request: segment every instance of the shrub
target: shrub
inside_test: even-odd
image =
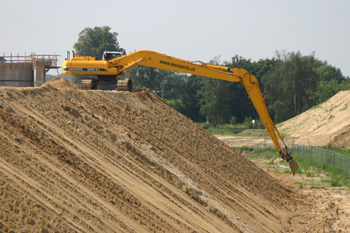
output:
[[[252,119],[251,115],[250,117],[246,117],[243,122],[243,125],[248,128],[253,128]]]

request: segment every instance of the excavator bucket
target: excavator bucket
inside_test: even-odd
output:
[[[293,175],[294,176],[299,166],[298,167],[298,163],[292,160],[288,162],[292,173]]]
[[[293,158],[290,153],[286,152],[287,153],[281,154],[281,156],[283,160],[283,161],[287,161],[289,164],[291,171],[293,175],[294,176],[296,172],[297,171],[299,166],[297,162],[293,161]]]

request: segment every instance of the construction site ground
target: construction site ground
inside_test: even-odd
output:
[[[299,226],[294,228],[294,232],[350,232],[350,190],[346,187],[339,186],[337,187],[332,187],[329,181],[330,179],[330,175],[318,169],[310,167],[308,171],[303,171],[302,174],[296,174],[294,177],[290,174],[288,165],[286,162],[282,163],[273,157],[270,158],[249,153],[242,153],[246,156],[255,164],[261,168],[270,175],[291,190],[302,195],[307,196],[310,203],[309,207],[299,209],[295,209],[293,217],[290,220],[292,226]],[[308,172],[312,176],[307,176]]]
[[[273,143],[271,139],[267,136],[261,136],[263,137],[257,136],[245,136],[225,135],[215,135],[217,138],[224,142],[229,146],[235,148],[239,148],[244,146],[249,147],[264,147],[273,146]]]
[[[295,184],[296,177],[275,171],[281,169],[278,165],[268,165],[258,158],[251,161],[224,143],[172,108],[154,93],[147,88],[135,93],[97,90],[85,91],[63,79],[56,78],[39,88],[20,88],[0,87],[0,232],[348,232],[350,227],[349,204],[350,193],[347,189],[326,187],[316,189],[306,186],[301,188]]]
[[[350,91],[341,91],[323,103],[313,107],[305,112],[277,125],[277,127],[287,141],[293,142],[297,144],[302,144],[310,146],[322,146],[329,145],[341,147],[350,147]]]

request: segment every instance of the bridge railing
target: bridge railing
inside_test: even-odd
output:
[[[10,55],[5,55],[5,53],[3,53],[0,57],[0,63],[11,64],[15,64],[32,63],[35,65],[33,66],[40,65],[46,65],[54,67],[57,67],[58,57],[59,55],[38,55],[34,53],[27,55],[25,53],[24,57],[23,55],[16,54],[18,55],[13,55],[11,52]]]

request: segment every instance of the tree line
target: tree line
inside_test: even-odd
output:
[[[326,62],[318,60],[313,53],[305,57],[299,52],[276,51],[275,57],[271,59],[266,58],[255,61],[236,55],[229,61],[221,63],[216,58],[209,63],[235,68],[244,68],[257,77],[261,89],[270,114],[275,123],[282,122],[302,113],[310,108],[323,102],[342,90],[350,90],[350,80],[342,75],[340,69],[330,65]],[[132,79],[135,90],[145,86],[154,91],[164,99],[173,107],[180,112],[195,121],[208,121],[216,125],[228,123],[243,123],[246,118],[259,119],[258,115],[242,84],[191,75],[183,74],[149,67],[137,66],[126,72],[125,77]]]
[[[298,52],[277,51],[272,59],[267,58],[255,61],[236,55],[229,61],[220,62],[218,56],[208,63],[235,68],[244,68],[257,78],[271,117],[276,124],[289,119],[328,99],[335,94],[342,90],[350,90],[350,79],[342,74],[340,69],[316,58],[314,53],[305,56]],[[174,108],[194,121],[199,122],[207,121],[215,125],[230,123],[242,123],[248,119],[260,119],[243,86],[237,83],[186,74],[143,66],[135,66],[128,70],[119,78],[130,78],[133,83],[134,91],[146,86],[155,92]],[[101,57],[104,50],[117,51],[125,51],[117,41],[117,33],[111,32],[109,27],[95,27],[94,29],[86,28],[79,35],[78,41],[74,46],[78,55]],[[73,82],[78,82],[80,77],[72,77]]]

